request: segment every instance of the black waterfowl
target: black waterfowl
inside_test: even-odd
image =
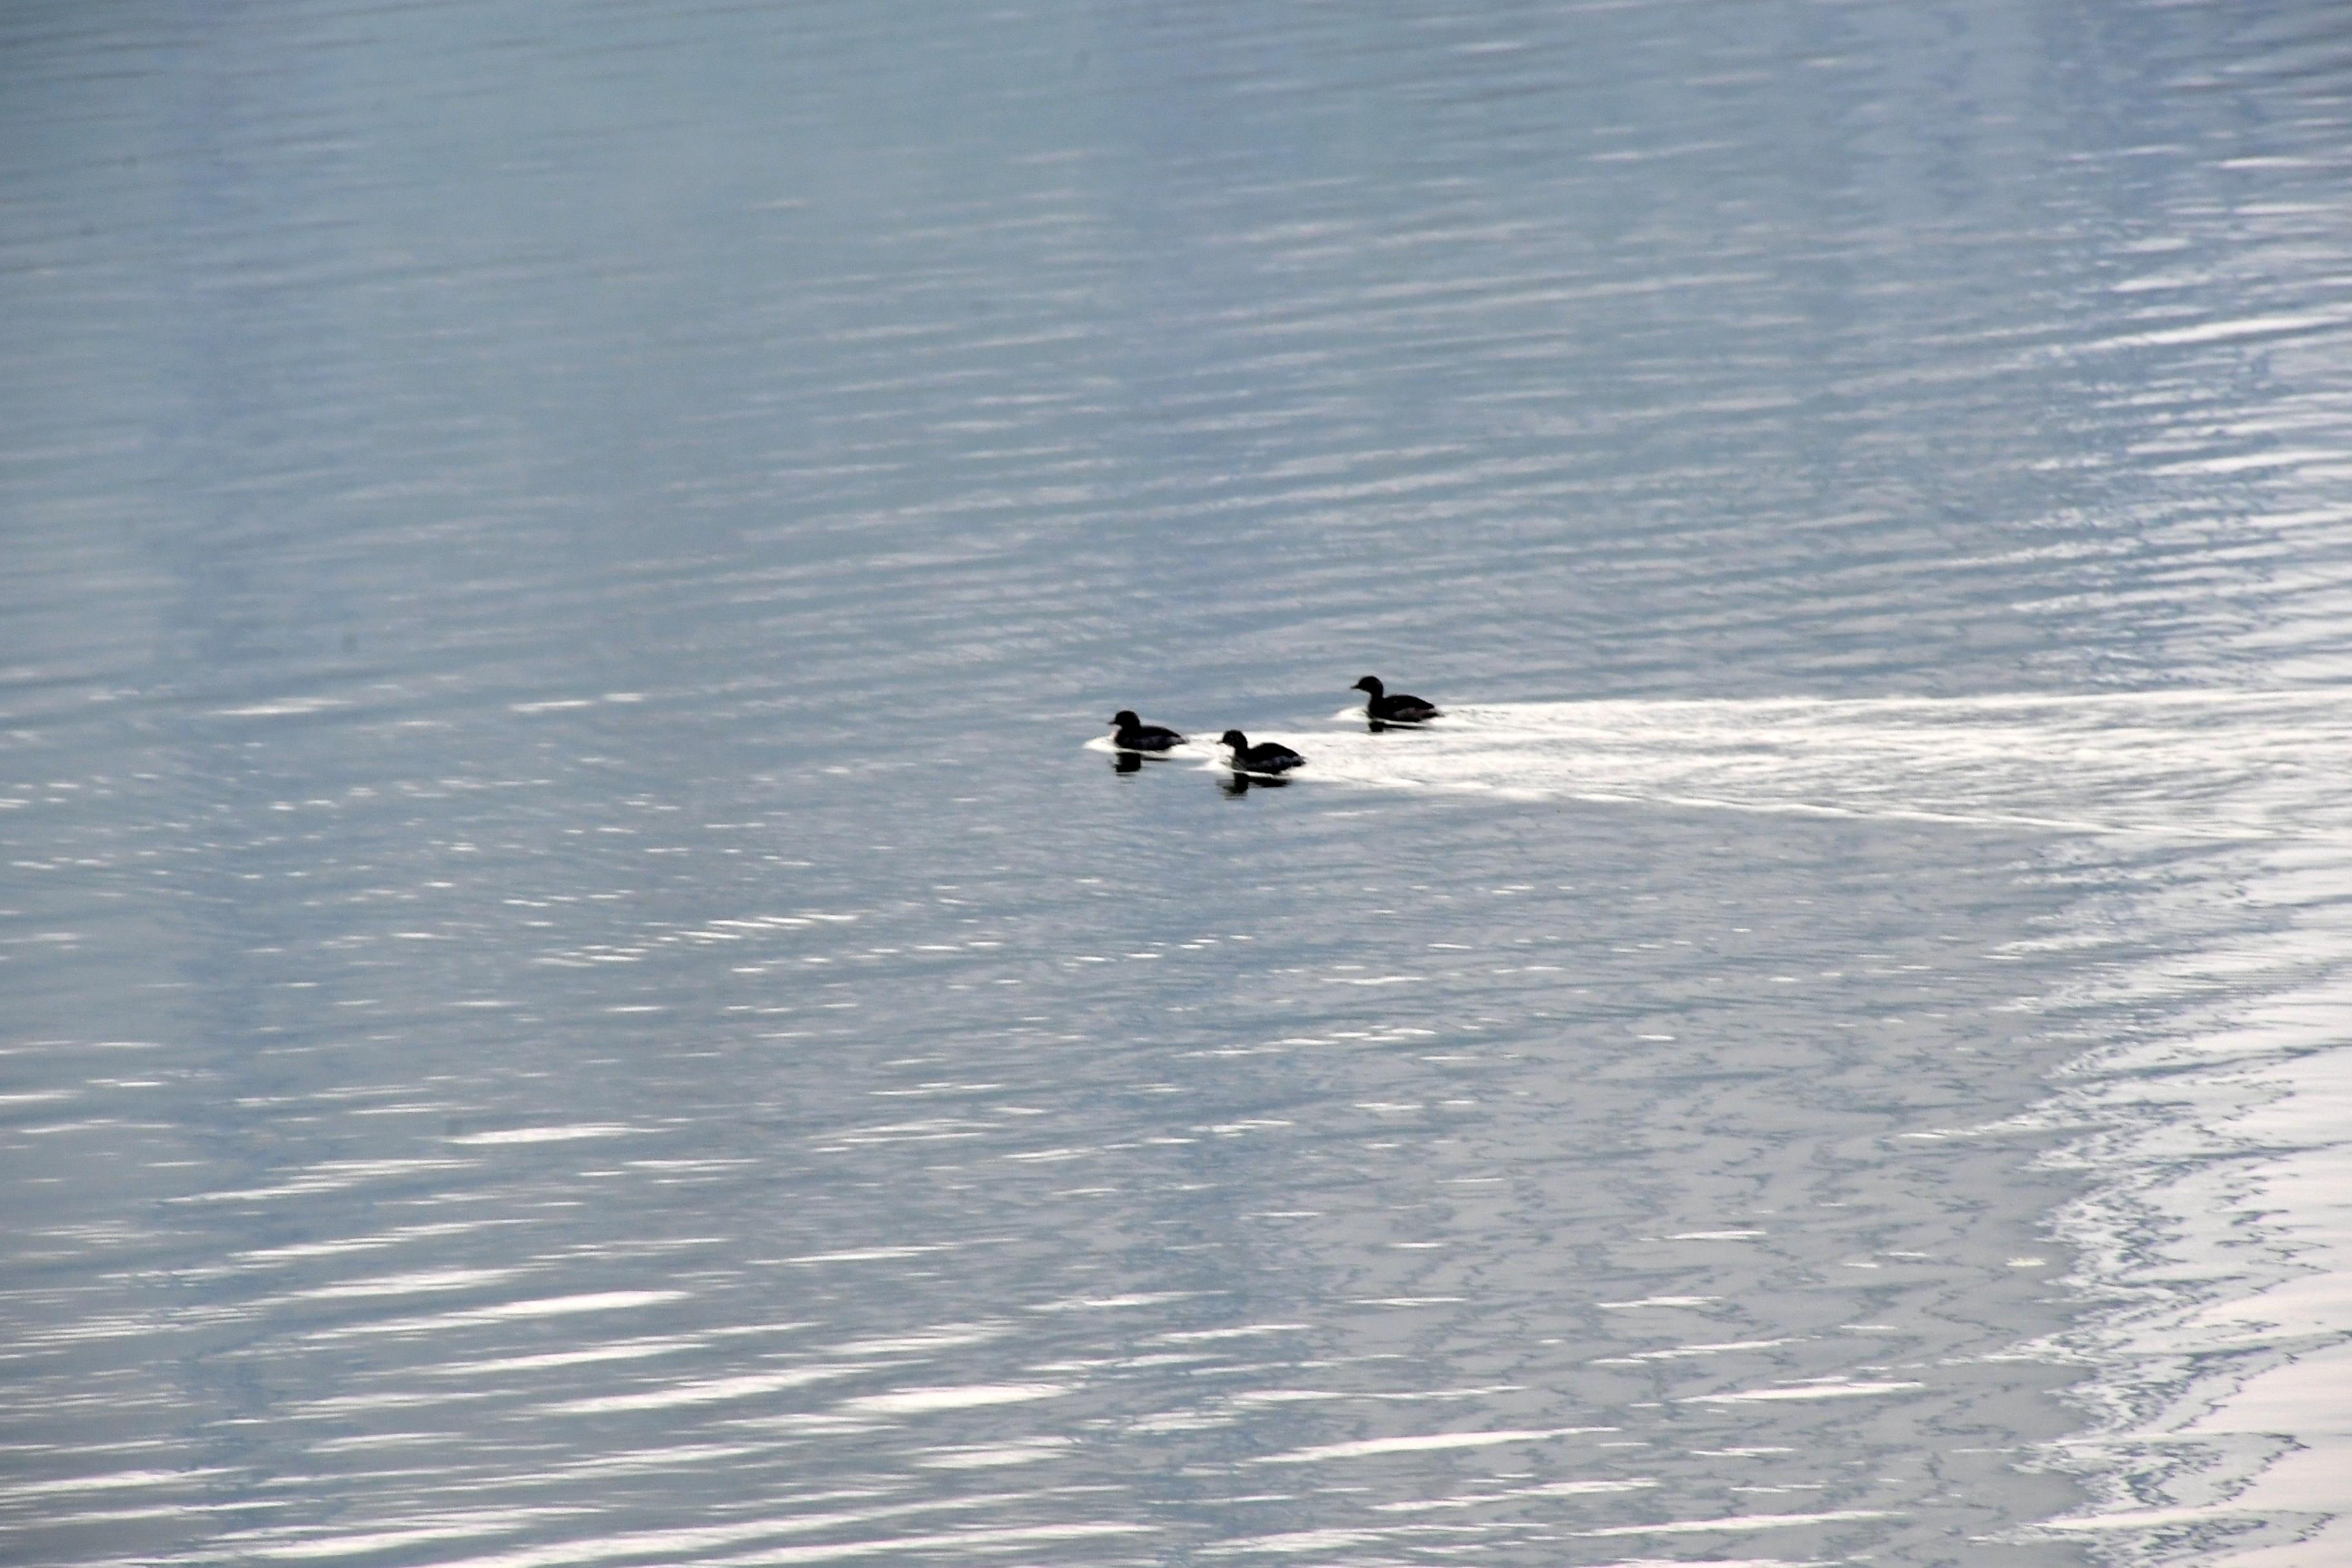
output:
[[[1220,739],[1220,743],[1233,749],[1233,767],[1239,773],[1272,775],[1281,773],[1299,766],[1305,760],[1301,754],[1280,743],[1268,742],[1253,745],[1239,730],[1228,730]]]
[[[1413,723],[1441,716],[1441,710],[1425,700],[1404,693],[1387,693],[1381,679],[1367,675],[1354,684],[1354,689],[1367,693],[1366,710],[1368,717],[1375,721]]]
[[[1142,724],[1134,711],[1122,709],[1108,721],[1115,728],[1113,745],[1123,752],[1160,752],[1171,749],[1183,742],[1184,738],[1181,733],[1161,726]]]

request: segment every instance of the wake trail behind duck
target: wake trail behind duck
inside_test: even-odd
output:
[[[2352,776],[2352,689],[2226,689],[1949,698],[1623,700],[1452,706],[1445,720],[1424,727],[1316,736],[1297,742],[1310,758],[1300,776],[1344,785],[1488,794],[1503,797],[1888,819],[2196,839],[2335,837],[2352,833],[2344,784]]]

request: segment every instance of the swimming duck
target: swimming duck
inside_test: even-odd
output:
[[[1381,679],[1367,675],[1354,684],[1352,689],[1367,692],[1366,710],[1369,718],[1378,721],[1412,723],[1441,716],[1441,710],[1433,704],[1420,698],[1403,693],[1386,694]]]
[[[1220,739],[1220,743],[1233,749],[1233,767],[1239,773],[1278,774],[1299,766],[1305,760],[1301,754],[1286,746],[1271,742],[1251,744],[1244,733],[1237,730],[1227,730]]]
[[[1180,733],[1161,726],[1142,724],[1134,710],[1121,710],[1108,721],[1116,728],[1112,742],[1117,749],[1130,752],[1162,752],[1182,743],[1185,738]]]

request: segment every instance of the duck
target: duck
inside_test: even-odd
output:
[[[1218,742],[1233,750],[1233,766],[1238,773],[1278,774],[1300,766],[1306,760],[1301,754],[1284,745],[1269,742],[1252,744],[1239,730],[1227,730]]]
[[[1414,723],[1441,716],[1441,710],[1433,704],[1418,697],[1402,693],[1387,694],[1382,681],[1377,677],[1366,676],[1357,680],[1352,689],[1367,692],[1366,710],[1368,717],[1375,721]]]
[[[1142,724],[1134,710],[1120,710],[1108,721],[1115,728],[1112,742],[1117,749],[1126,752],[1164,752],[1182,743],[1185,736],[1163,726]]]

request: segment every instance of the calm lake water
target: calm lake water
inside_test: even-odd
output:
[[[1586,4],[1534,8],[261,4],[200,11],[132,3],[0,11],[0,1538],[18,1563],[1370,1564],[2315,1563],[2352,1553],[2352,49],[2328,5]],[[1237,789],[1206,746],[1122,771],[1099,737],[1120,707],[1203,735],[1236,725],[1308,754],[1295,783]],[[1428,730],[1368,734],[1349,686],[1369,670],[1448,707]]]

